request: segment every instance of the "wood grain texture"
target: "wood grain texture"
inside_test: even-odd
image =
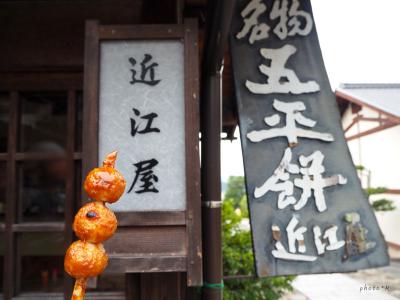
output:
[[[18,123],[18,115],[20,104],[19,93],[13,90],[10,94],[11,107],[10,105],[10,120],[8,136],[8,150],[9,160],[7,164],[7,186],[6,205],[5,234],[5,252],[4,273],[8,276],[4,276],[3,289],[4,287],[3,294],[5,299],[11,299],[14,293],[15,284],[15,280],[14,280],[16,272],[15,264],[16,260],[15,253],[15,235],[12,229],[13,224],[15,223],[16,213],[17,185],[17,169],[15,155],[17,147],[18,131],[19,124]]]
[[[166,273],[151,273],[149,274],[143,274],[141,282],[141,290],[142,292],[140,300],[156,300],[160,299],[167,300],[178,300],[185,299],[183,295],[182,287],[182,283],[180,279],[181,274],[177,273],[170,274]]]
[[[165,271],[187,271],[187,285],[201,285],[202,279],[201,248],[201,226],[199,149],[198,145],[199,127],[199,86],[198,63],[197,24],[194,20],[187,20],[184,25],[142,25],[138,26],[124,25],[100,25],[95,21],[88,21],[86,27],[85,68],[84,85],[84,98],[83,161],[83,177],[92,168],[97,166],[98,160],[99,96],[99,53],[100,45],[103,40],[118,39],[182,39],[185,47],[185,131],[187,210],[183,212],[142,212],[122,213],[118,214],[120,227],[114,237],[105,243],[106,250],[113,255],[110,261],[111,271],[131,266],[129,270],[135,265],[135,271],[148,272],[154,268]]]
[[[66,226],[63,222],[42,222],[38,223],[21,223],[13,224],[11,229],[15,232],[62,232],[64,231]]]
[[[109,263],[104,273],[140,273],[163,272],[184,272],[186,269],[186,256],[178,256],[174,257],[168,256],[159,256],[151,257],[147,255],[137,256],[120,256],[110,255]]]
[[[187,286],[198,286],[202,285],[202,254],[201,231],[201,210],[200,187],[199,137],[200,124],[199,115],[199,88],[198,51],[198,42],[197,21],[193,19],[186,19],[184,23],[185,29],[185,120],[186,126],[185,130],[186,148],[186,173],[187,209],[186,213],[187,217],[187,240],[189,252],[188,254],[187,281]]]
[[[186,236],[185,226],[159,226],[157,227],[127,227],[119,228],[113,237],[104,243],[104,245],[108,253],[113,254],[140,255],[145,254],[149,256],[149,257],[159,255],[170,256],[187,255]]]
[[[6,90],[31,91],[66,91],[71,89],[78,90],[82,90],[83,85],[82,66],[80,68],[71,72],[62,71],[54,72],[14,72],[0,73],[0,90]]]
[[[0,70],[40,69],[45,68],[57,69],[69,67],[83,67],[85,20],[96,19],[109,24],[131,24],[140,22],[142,11],[142,1],[132,0],[99,0],[95,2],[88,0],[72,1],[40,1],[39,3],[30,1],[0,1],[0,35],[2,39],[0,46]]]
[[[186,223],[186,216],[185,211],[168,212],[166,211],[152,211],[150,212],[116,212],[119,227],[134,226],[152,226],[185,225]]]
[[[105,25],[99,27],[99,38],[102,40],[127,40],[138,39],[142,40],[161,39],[165,40],[168,39],[176,39],[183,38],[184,34],[184,30],[181,25],[169,24],[167,25],[111,25],[113,26]]]
[[[82,170],[84,178],[89,171],[98,166],[98,126],[99,110],[98,106],[99,100],[99,52],[98,21],[87,21],[86,26],[85,55],[84,91],[84,98],[83,113],[84,117],[83,122],[83,153]],[[86,199],[86,195],[82,190],[82,199]]]

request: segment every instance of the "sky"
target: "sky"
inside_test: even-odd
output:
[[[318,34],[325,64],[333,91],[341,83],[400,83],[400,0],[311,0],[314,14],[314,19]],[[243,176],[243,164],[239,138],[233,142],[223,141],[221,147],[222,181],[226,182],[229,176]],[[240,131],[236,130],[235,137],[239,136]]]

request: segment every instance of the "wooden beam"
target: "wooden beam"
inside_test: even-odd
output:
[[[134,39],[141,39],[146,40],[161,39],[165,40],[170,39],[178,39],[184,37],[184,30],[182,26],[173,24],[167,26],[163,25],[113,25],[112,27],[108,25],[99,25],[99,39],[104,40],[118,40],[125,39],[123,40]]]
[[[387,122],[392,122],[386,118],[378,117],[379,118],[365,117],[362,115],[358,115],[354,117],[352,121],[344,130],[345,133],[349,131],[352,127],[360,121],[373,122],[377,122],[381,125],[385,124]]]
[[[36,223],[34,222],[30,223],[26,222],[28,223],[23,223],[13,224],[11,229],[15,232],[63,232],[65,228],[65,226],[64,222],[44,222]]]
[[[393,194],[400,195],[400,189],[389,189],[383,194]]]
[[[380,118],[382,117],[376,118],[366,117],[362,117],[358,119],[361,121],[372,122],[376,122],[383,123],[381,122],[386,122],[389,120],[386,118]]]
[[[72,72],[66,72],[65,70],[57,72],[6,72],[8,73],[0,72],[0,90],[11,90],[15,89],[20,92],[37,90],[44,91],[58,91],[67,90],[72,88],[76,90],[82,90],[83,77],[81,72],[83,68],[82,67]]]
[[[352,121],[344,130],[345,133],[349,131],[360,119],[360,116],[355,116],[357,117],[354,117]]]
[[[155,211],[147,212],[144,211],[140,212],[116,212],[119,227],[134,226],[148,227],[149,226],[167,226],[186,225],[186,220],[185,211]]]
[[[143,270],[151,270],[151,272],[186,272],[186,256],[159,256],[153,257],[147,254],[143,254],[143,256],[132,256],[109,254],[109,263],[104,273],[143,273]]]
[[[386,123],[373,128],[359,133],[346,138],[347,141],[349,141],[366,136],[392,127],[399,125],[399,124],[391,122],[388,122]]]
[[[46,161],[66,159],[71,159],[67,155],[62,153],[60,154],[55,153],[37,152],[22,152],[18,153],[15,153],[15,160],[18,161]],[[79,160],[82,158],[82,154],[79,152],[76,152],[72,153],[72,159],[75,160]],[[4,154],[5,155],[0,155],[0,160],[8,160],[8,155]]]

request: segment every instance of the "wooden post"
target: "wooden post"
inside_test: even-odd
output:
[[[16,211],[16,198],[17,189],[16,185],[17,171],[17,166],[15,156],[17,151],[18,135],[18,114],[20,107],[20,99],[18,91],[12,91],[10,94],[10,123],[8,137],[9,137],[8,144],[8,152],[7,173],[7,185],[6,208],[5,233],[5,257],[7,258],[4,263],[4,275],[3,289],[4,287],[3,296],[5,300],[9,300],[14,296],[16,288],[18,285],[15,279],[16,277],[16,269],[15,271],[16,260],[15,249],[16,237],[12,229],[13,224],[15,223]]]
[[[229,34],[234,5],[236,1],[225,0],[209,1],[208,23],[205,56],[203,62],[202,100],[201,119],[202,145],[202,166],[201,170],[202,174],[202,193],[203,213],[202,217],[203,231],[203,269],[204,275],[202,295],[202,300],[218,300],[222,299],[222,282],[223,278],[222,267],[221,215],[221,181],[220,158],[220,139],[222,124],[221,115],[222,67],[225,45]]]
[[[202,174],[203,208],[202,212],[203,222],[203,251],[204,255],[203,260],[204,282],[203,291],[202,295],[204,300],[213,300],[222,299],[221,289],[215,288],[208,288],[211,284],[216,286],[222,282],[222,270],[221,215],[221,206],[220,147],[221,119],[221,74],[217,74],[207,77],[205,83],[204,103],[202,116],[204,116],[202,136]]]

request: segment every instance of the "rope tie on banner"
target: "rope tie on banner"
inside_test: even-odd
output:
[[[223,281],[220,283],[210,283],[204,282],[202,286],[197,288],[196,290],[198,295],[200,295],[203,288],[214,289],[218,290],[222,290],[224,289],[224,285]]]

